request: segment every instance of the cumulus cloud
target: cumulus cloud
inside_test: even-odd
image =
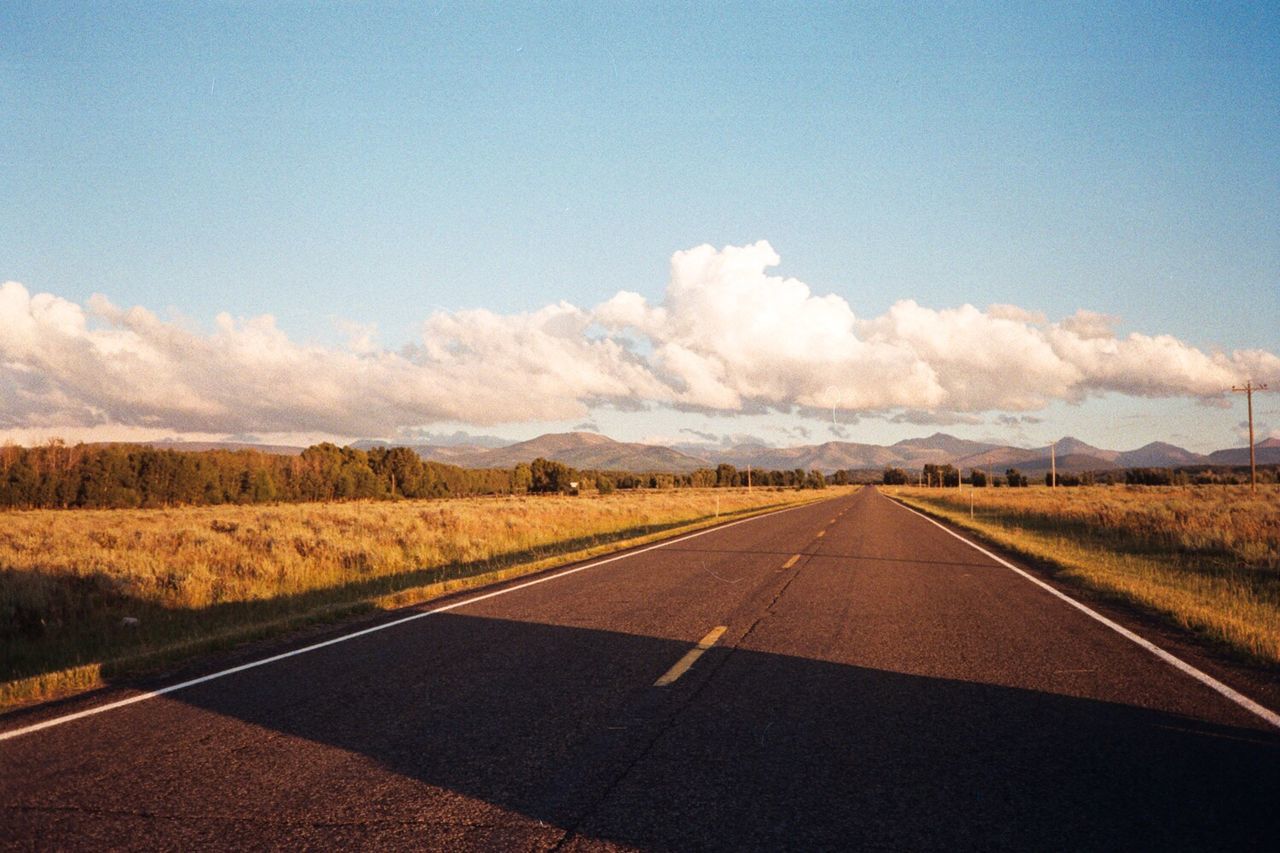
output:
[[[1032,415],[1018,415],[1000,414],[995,419],[995,423],[1005,426],[1016,427],[1026,425],[1031,425],[1043,423],[1043,419]]]
[[[976,415],[944,411],[940,412],[934,412],[915,410],[908,410],[893,415],[888,418],[889,423],[929,426],[975,425],[983,423],[983,419]]]
[[[1280,439],[1280,426],[1273,427],[1267,420],[1257,420],[1254,424],[1254,441],[1258,442],[1270,439]],[[1248,420],[1237,423],[1234,433],[1243,445],[1247,446],[1250,435]]]
[[[859,318],[846,300],[770,272],[780,258],[764,241],[720,250],[704,245],[674,254],[666,292],[658,303],[626,291],[589,310],[560,301],[530,313],[503,315],[483,310],[432,313],[423,321],[421,340],[395,351],[378,345],[374,327],[339,321],[348,345],[331,349],[293,341],[269,316],[242,318],[219,314],[212,332],[161,319],[143,307],[121,308],[99,295],[82,305],[11,282],[0,285],[0,429],[107,425],[206,433],[326,433],[345,436],[388,435],[442,422],[479,424],[580,420],[596,405],[633,408],[654,404],[712,412],[818,411],[877,414],[913,422],[970,422],[977,412],[1033,412],[1053,400],[1078,400],[1101,392],[1220,401],[1224,390],[1246,378],[1280,380],[1280,358],[1268,351],[1205,352],[1168,335],[1116,334],[1117,319],[1083,310],[1058,322],[1017,306],[931,308],[903,299],[879,317]]]
[[[377,328],[375,324],[359,323],[341,318],[334,318],[334,326],[347,338],[347,347],[353,352],[361,354],[370,354],[376,352],[379,348],[376,342]]]
[[[587,338],[588,315],[569,305],[551,306],[533,314],[501,317],[484,312],[433,315],[425,322],[423,342],[400,352],[326,348],[295,343],[267,316],[239,320],[219,314],[212,335],[165,322],[143,308],[122,309],[97,296],[84,307],[49,294],[30,294],[21,284],[0,284],[0,391],[6,401],[4,426],[55,427],[107,425],[163,427],[185,432],[321,432],[335,435],[390,434],[400,427],[444,421],[483,423],[579,418],[588,411],[583,399],[661,395],[663,390],[642,362],[629,356],[616,341]]]
[[[1167,335],[1115,334],[1115,318],[1084,310],[1055,324],[1039,313],[1008,305],[935,309],[902,299],[880,317],[859,318],[841,296],[814,294],[800,281],[768,274],[780,259],[767,242],[719,250],[704,245],[674,255],[670,282],[661,304],[652,305],[635,293],[621,293],[595,310],[596,319],[607,327],[638,333],[651,344],[651,367],[680,403],[730,410],[761,405],[772,408],[807,407],[862,412],[925,412],[935,419],[989,411],[1035,411],[1053,400],[1076,400],[1107,391],[1147,397],[1187,396],[1213,399],[1244,376],[1280,376],[1280,358],[1267,351],[1205,352]]]
[[[657,377],[670,389],[674,402],[710,409],[741,410],[751,405],[859,409],[907,404],[936,394],[927,368],[901,349],[860,338],[854,314],[847,302],[836,295],[816,296],[800,281],[766,274],[780,259],[764,241],[752,245],[716,250],[706,245],[674,254],[664,304],[653,307],[637,294],[622,292],[595,310],[596,320],[613,331],[637,331],[653,346],[648,360]]]

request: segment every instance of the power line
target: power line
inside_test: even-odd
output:
[[[1265,383],[1255,384],[1250,380],[1243,386],[1232,386],[1231,391],[1236,392],[1245,392],[1247,399],[1248,420],[1249,428],[1249,449],[1251,476],[1251,491],[1256,492],[1256,467],[1252,399],[1253,391],[1267,390],[1269,386]]]

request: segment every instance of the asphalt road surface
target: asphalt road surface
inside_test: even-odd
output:
[[[0,741],[0,844],[18,849],[335,847],[461,849],[1275,849],[1280,829],[1280,730],[870,488],[846,497],[751,520],[100,714]],[[42,710],[0,719],[0,731],[27,726],[56,711]],[[64,714],[129,694],[117,692],[55,709]]]

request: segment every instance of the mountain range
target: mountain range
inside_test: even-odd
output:
[[[460,443],[461,436],[448,436],[449,443],[407,445],[425,459],[471,468],[506,468],[541,457],[582,469],[642,472],[686,472],[723,463],[764,470],[878,470],[892,466],[917,471],[926,464],[950,464],[962,469],[980,468],[997,474],[1012,466],[1033,477],[1050,469],[1050,446],[1026,448],[967,440],[941,433],[922,438],[905,439],[888,446],[840,441],[780,448],[749,442],[722,448],[690,444],[670,446],[620,442],[594,432],[549,433],[529,440],[494,447],[499,440],[486,436],[478,443]],[[1163,442],[1153,442],[1133,450],[1119,451],[1095,447],[1070,436],[1055,442],[1056,466],[1061,472],[1102,471],[1141,467],[1240,466],[1250,463],[1247,446],[1200,454]],[[168,440],[148,443],[156,448],[188,451],[249,449],[275,454],[298,455],[302,447],[232,442],[191,442]],[[1258,464],[1280,464],[1280,439],[1270,438],[1255,445]],[[381,440],[361,440],[352,445],[364,450],[392,444]]]
[[[508,467],[542,457],[582,469],[685,472],[726,462],[740,468],[820,470],[827,473],[841,469],[921,468],[924,464],[951,464],[963,469],[982,468],[995,473],[1014,466],[1031,476],[1049,470],[1051,447],[1024,448],[973,441],[939,433],[923,438],[907,439],[887,446],[840,441],[781,448],[755,444],[741,444],[720,449],[691,445],[667,446],[620,442],[592,432],[552,433],[502,447],[421,444],[412,446],[423,458],[468,467]],[[1198,465],[1248,465],[1248,447],[1219,450],[1205,456],[1164,442],[1154,442],[1133,450],[1121,451],[1098,448],[1070,436],[1056,442],[1056,465],[1061,472],[1117,470],[1134,467],[1174,467]],[[1256,445],[1259,464],[1280,464],[1280,439],[1271,438]],[[362,441],[354,445],[366,449],[386,442]]]

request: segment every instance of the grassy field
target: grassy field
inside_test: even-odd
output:
[[[449,592],[579,559],[670,533],[782,505],[828,497],[845,491],[715,489],[616,493],[606,496],[560,496],[132,510],[44,510],[0,513],[0,706],[97,686],[112,676],[129,674],[316,620],[412,603]]]
[[[1262,487],[1255,496],[1245,487],[1204,486],[1186,487],[1099,486],[1079,488],[976,489],[963,491],[898,488],[886,491],[1014,550],[1056,564],[1062,576],[1096,590],[1139,604],[1251,660],[1280,665],[1280,486]]]

